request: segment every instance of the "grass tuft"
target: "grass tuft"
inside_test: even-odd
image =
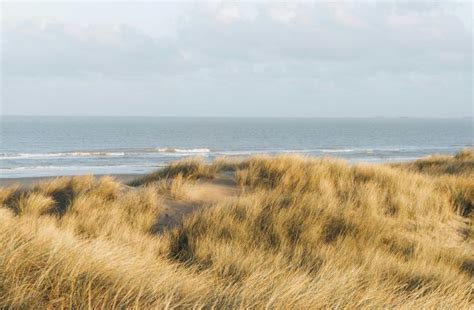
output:
[[[163,169],[138,179],[128,186],[111,177],[64,177],[41,183],[31,188],[11,187],[0,190],[0,308],[240,308],[401,308],[420,309],[429,308],[468,309],[474,307],[474,240],[473,215],[474,187],[472,150],[466,150],[454,156],[435,156],[409,163],[384,165],[350,164],[339,160],[298,156],[258,156],[239,159],[220,158],[213,163],[192,159],[174,163]],[[232,191],[223,186],[230,177],[238,185]]]

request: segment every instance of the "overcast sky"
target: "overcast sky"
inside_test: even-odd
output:
[[[179,2],[47,2],[2,2],[1,57],[1,113],[29,115],[106,115],[219,116],[398,117],[473,117],[473,33],[471,1],[447,1],[401,1],[293,2],[286,3],[233,1]]]

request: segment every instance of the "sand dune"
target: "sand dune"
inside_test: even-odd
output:
[[[294,156],[257,156],[240,160],[220,159],[209,165],[197,159],[178,162],[149,175],[121,180],[113,177],[66,177],[1,188],[0,196],[0,308],[298,308],[474,308],[474,239],[473,216],[474,190],[474,152],[465,151],[453,156],[436,156],[410,163],[389,165],[349,164],[340,160]]]

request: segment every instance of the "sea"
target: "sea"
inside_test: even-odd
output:
[[[465,148],[473,147],[473,118],[451,119],[372,118],[194,118],[168,117],[46,117],[0,116],[0,178],[13,178],[92,174],[140,174],[150,172],[164,166],[170,162],[189,157],[198,156],[210,161],[215,158],[225,156],[230,157],[260,154],[302,154],[306,156],[329,156],[346,159],[349,163],[366,162],[373,163],[410,161],[433,154],[453,154]]]

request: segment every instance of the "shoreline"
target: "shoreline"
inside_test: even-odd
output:
[[[30,177],[8,178],[0,178],[0,187],[7,187],[18,184],[19,186],[28,188],[33,186],[37,183],[62,177],[69,177],[84,176],[82,175],[68,175],[64,176],[46,176]],[[94,177],[110,176],[115,178],[123,183],[127,183],[145,174],[93,174]]]
[[[41,182],[63,177],[71,177],[91,175],[97,178],[105,176],[110,176],[125,184],[144,176],[157,170],[155,166],[155,169],[151,169],[147,172],[129,173],[98,173],[80,174],[82,173],[74,174],[61,175],[39,176],[4,177],[3,179],[0,174],[0,188],[17,185],[24,188],[29,188]],[[356,162],[336,156],[309,156],[305,155],[304,157],[317,158],[325,158],[340,159],[348,162],[348,164],[353,165],[358,163],[362,163],[374,165],[392,165],[414,163],[419,160],[426,159],[434,156],[449,157],[455,156],[455,154],[444,154],[434,153],[429,155],[411,158],[407,158],[404,160],[399,159],[397,160],[373,161],[375,162],[367,161],[356,161]],[[237,156],[232,159],[238,159],[242,160],[251,156]],[[462,150],[471,150],[471,148],[466,148]],[[271,154],[270,157],[274,157]]]
[[[16,177],[10,176],[6,177],[2,177],[0,172],[0,188],[17,184],[28,187],[38,182],[63,177],[72,177],[89,175],[93,175],[94,177],[111,176],[116,178],[122,182],[126,183],[134,179],[148,174],[163,168],[174,161],[171,161],[164,165],[150,167],[149,171],[143,171],[135,173],[131,172],[109,172],[111,173],[96,171],[97,172],[83,173],[79,172],[70,174],[66,174],[35,176],[20,176]],[[354,161],[344,157],[332,156],[328,154],[325,156],[316,156],[298,153],[290,153],[293,155],[301,155],[305,157],[318,158],[332,158],[344,160],[351,164],[359,163],[374,164],[389,164],[407,162],[415,161],[424,158],[423,156],[403,159],[367,161]],[[229,156],[229,158],[240,159],[244,159],[255,155],[251,155],[247,156]],[[290,155],[283,153],[281,154],[256,154],[256,156],[261,155],[275,156],[276,155]],[[177,161],[184,160],[191,157],[184,157],[177,160]]]

